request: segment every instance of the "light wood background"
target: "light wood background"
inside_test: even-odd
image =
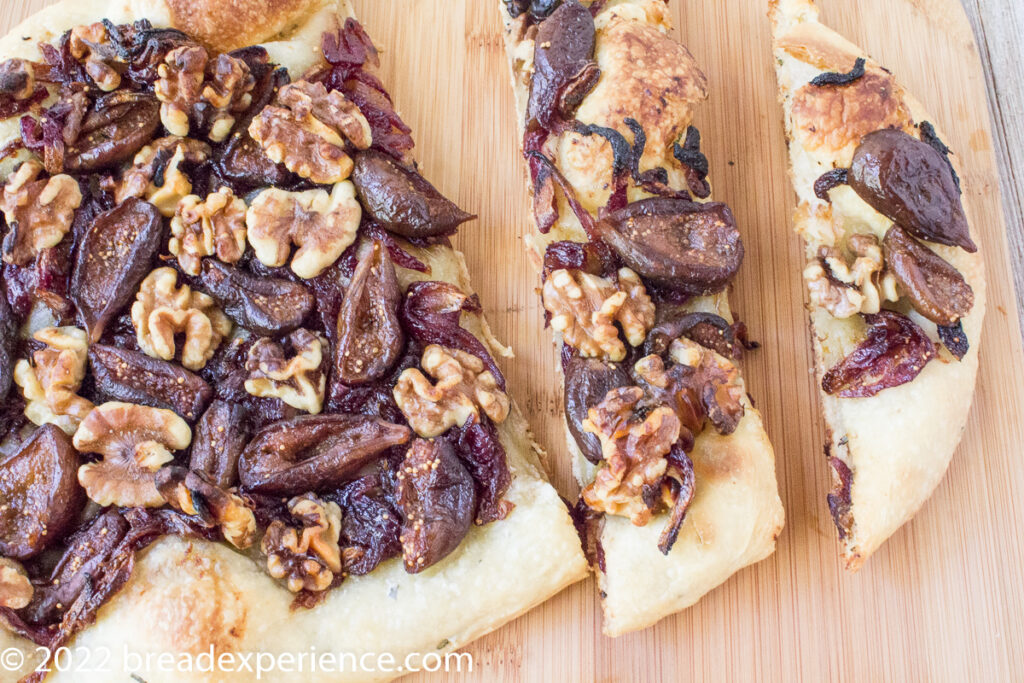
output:
[[[967,433],[943,484],[920,513],[854,576],[843,571],[836,553],[835,532],[823,499],[829,482],[802,300],[800,247],[789,223],[794,200],[786,176],[785,144],[770,52],[769,29],[763,0],[671,0],[679,35],[707,70],[713,97],[698,114],[718,198],[732,205],[744,233],[748,256],[736,285],[734,302],[763,348],[745,360],[745,373],[777,452],[779,486],[789,516],[775,556],[735,576],[693,608],[650,629],[614,640],[600,636],[598,600],[593,580],[578,584],[497,632],[465,648],[477,660],[473,675],[434,675],[431,680],[514,681],[751,680],[768,681],[1024,681],[1024,544],[1021,539],[1024,484],[1024,362],[994,147],[1008,163],[1022,161],[1018,129],[1020,92],[995,89],[999,131],[1015,136],[994,144],[982,62],[1019,74],[1021,57],[1003,59],[993,49],[1012,50],[1018,34],[1002,25],[999,35],[1012,44],[987,46],[982,61],[963,8],[954,0],[821,0],[825,19],[894,70],[940,122],[965,163],[965,179],[986,254],[990,301],[977,391]],[[364,24],[383,49],[383,76],[414,133],[427,177],[480,218],[458,237],[493,327],[519,356],[505,367],[512,393],[533,424],[538,441],[549,449],[548,467],[564,496],[577,493],[566,462],[553,347],[541,324],[541,310],[519,235],[529,218],[497,11],[498,0],[355,0]],[[0,31],[45,4],[46,0],[2,1]],[[1020,178],[1004,167],[1007,202],[1021,248]],[[965,0],[984,22],[985,0]],[[1018,0],[994,0],[1019,17]]]

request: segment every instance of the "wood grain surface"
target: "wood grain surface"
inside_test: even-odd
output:
[[[745,373],[776,449],[780,489],[788,520],[774,557],[741,572],[694,607],[643,632],[613,640],[600,636],[598,599],[592,579],[574,586],[522,618],[465,648],[476,660],[473,674],[434,674],[430,680],[516,681],[806,680],[1011,681],[1024,679],[1024,548],[1019,529],[1023,514],[1024,471],[1019,455],[1024,438],[1024,359],[981,61],[964,10],[955,0],[822,0],[824,19],[890,67],[927,106],[963,159],[966,183],[986,254],[990,301],[977,391],[966,435],[946,478],[923,510],[855,575],[842,570],[824,496],[829,483],[802,296],[800,247],[789,223],[794,200],[786,175],[785,145],[771,59],[769,29],[763,0],[671,0],[679,35],[703,65],[710,79],[712,98],[697,114],[719,199],[731,203],[744,234],[748,255],[735,287],[734,303],[763,347],[745,360]],[[518,359],[505,365],[512,393],[530,419],[558,489],[569,498],[576,494],[564,449],[554,347],[543,327],[536,283],[518,236],[526,226],[528,208],[495,0],[355,0],[362,21],[383,49],[383,78],[413,130],[426,176],[479,218],[458,236],[495,333],[514,347]],[[4,1],[0,7],[0,30],[42,6],[46,0]]]

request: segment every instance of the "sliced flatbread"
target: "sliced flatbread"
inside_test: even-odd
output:
[[[854,571],[903,524],[916,513],[941,480],[963,433],[974,389],[985,306],[985,282],[981,250],[971,254],[962,248],[927,242],[929,248],[957,269],[973,290],[974,305],[960,321],[970,349],[959,362],[944,348],[910,382],[883,390],[870,397],[842,398],[822,391],[822,406],[828,430],[827,453],[839,463],[830,504],[837,522],[845,566]],[[804,240],[809,265],[818,260],[820,248],[837,246],[851,234],[868,234],[881,240],[894,223],[870,206],[846,185],[829,191],[830,202],[815,196],[815,180],[832,169],[850,167],[854,152],[864,135],[886,128],[901,130],[920,140],[925,121],[939,128],[920,103],[907,93],[893,75],[856,46],[819,22],[817,9],[811,0],[772,0],[770,14],[774,29],[774,53],[790,151],[791,175],[798,198],[794,227]],[[818,382],[864,339],[864,324],[859,316],[837,318],[813,297],[809,309]],[[858,59],[863,59],[864,75],[844,85],[814,86],[809,82],[825,73],[848,74],[856,70]],[[911,309],[907,315],[934,340],[938,340],[936,324]],[[959,168],[955,154],[947,155],[954,170]],[[965,191],[961,200],[970,220]],[[977,230],[970,230],[977,245]]]
[[[676,542],[667,556],[658,551],[658,537],[666,522],[666,514],[658,515],[645,526],[636,526],[624,517],[605,515],[599,538],[603,559],[597,566],[604,616],[604,633],[615,636],[643,628],[693,604],[740,569],[772,554],[785,517],[777,489],[774,455],[758,412],[744,395],[744,416],[734,432],[724,437],[708,427],[698,437],[691,456],[695,474],[695,493]],[[673,157],[673,144],[688,131],[694,107],[707,97],[706,80],[688,50],[669,36],[671,28],[667,5],[662,0],[614,0],[601,4],[595,17],[596,37],[594,57],[601,76],[574,113],[577,122],[612,128],[632,143],[635,137],[623,120],[630,116],[643,127],[647,140],[639,170],[664,166],[672,188],[687,188],[685,171]],[[603,137],[567,133],[549,138],[546,147],[552,160],[571,185],[581,205],[593,215],[610,200],[613,153]],[[520,139],[525,130],[535,47],[532,32],[525,30],[526,13],[514,19],[503,2],[506,46],[515,94]],[[585,242],[588,238],[562,192],[558,192],[558,220],[546,234],[529,228],[524,238],[539,270],[548,244],[563,240]],[[713,295],[690,298],[687,310],[713,313],[733,321],[725,291]],[[596,468],[583,457],[571,432],[567,429],[568,450],[574,456],[574,469],[581,486],[593,481]],[[627,192],[630,202],[650,195],[631,184]]]

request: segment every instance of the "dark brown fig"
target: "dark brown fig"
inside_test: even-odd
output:
[[[596,435],[584,431],[582,421],[587,418],[589,409],[594,407],[604,399],[608,392],[614,389],[632,384],[629,374],[617,363],[604,361],[594,358],[585,358],[574,356],[564,365],[564,402],[567,421],[571,433],[584,456],[592,463],[599,463],[603,457],[600,441]]]
[[[411,431],[408,427],[361,415],[345,414],[305,415],[274,423],[260,430],[244,450],[239,461],[239,473],[242,487],[249,491],[279,495],[295,495],[301,493],[335,488],[354,476],[364,464],[388,448],[409,442]]]
[[[104,574],[103,567],[111,561],[129,530],[129,523],[117,508],[111,506],[69,537],[63,554],[50,574],[48,583],[37,587],[31,602],[22,613],[27,622],[34,624],[47,624],[59,622],[63,614],[74,606],[80,607],[79,598],[94,591],[101,594],[103,587],[95,585],[96,578]]]
[[[5,400],[12,384],[15,359],[15,343],[17,339],[17,321],[7,299],[4,284],[0,281],[0,402]]]
[[[299,327],[312,309],[315,303],[312,293],[303,284],[282,278],[258,277],[212,258],[205,258],[202,263],[200,279],[205,291],[216,300],[228,317],[240,326],[258,335],[271,336],[288,333]]]
[[[291,184],[296,179],[284,165],[273,162],[265,153],[260,145],[244,130],[240,130],[231,136],[215,155],[215,164],[220,176],[239,192],[244,192],[250,189],[270,185],[278,186]]]
[[[34,556],[65,535],[72,527],[85,503],[85,495],[77,480],[79,460],[70,438],[55,425],[48,424],[38,428],[16,453],[0,463],[0,556],[16,559],[26,559]]]
[[[527,106],[527,126],[538,126],[550,130],[561,120],[570,120],[575,109],[598,80],[600,73],[593,59],[595,44],[595,25],[590,10],[574,0],[569,0],[552,12],[539,26],[534,42],[534,70]]]
[[[715,202],[697,203],[683,199],[657,197],[638,201],[610,214],[596,225],[597,232],[618,254],[624,262],[646,280],[670,290],[695,295],[714,293],[726,287],[738,271],[744,257],[744,248],[731,210],[724,204]]]
[[[126,91],[116,91],[98,99],[93,109],[83,120],[81,132],[77,140],[68,147],[65,153],[64,170],[74,173],[90,172],[128,160],[154,136],[160,123],[159,112],[160,105],[154,96]]]
[[[968,225],[952,170],[945,158],[930,145],[898,130],[885,129],[865,135],[856,149],[848,177],[848,184],[865,202],[918,238],[951,246],[958,246],[973,253],[978,249],[971,239]]]
[[[108,321],[133,298],[139,284],[151,270],[152,262],[161,246],[164,229],[161,216],[154,205],[136,198],[128,198],[116,207],[97,215],[81,242],[72,276],[72,297],[91,342],[98,342]]]
[[[351,179],[358,191],[361,203],[368,215],[388,230],[409,238],[451,235],[459,225],[476,217],[463,211],[443,195],[415,170],[403,167],[387,155],[372,149],[360,153],[356,158]]]
[[[198,375],[177,364],[151,357],[141,352],[95,343],[89,349],[88,356],[97,391],[107,399],[171,410],[191,422],[199,418],[213,394],[211,387]]]
[[[659,306],[655,324],[648,334],[643,347],[643,355],[657,354],[663,356],[673,341],[685,337],[728,358],[738,359],[742,356],[743,346],[736,336],[735,330],[729,322],[716,314],[705,312],[689,312],[664,305]]]
[[[408,573],[417,573],[437,563],[456,549],[472,525],[476,503],[476,494],[473,479],[455,454],[452,445],[445,439],[424,440],[416,439],[412,443],[398,472],[395,493],[396,499],[403,516],[403,522],[400,537],[405,568]]]
[[[973,290],[956,268],[912,237],[898,225],[893,225],[885,235],[883,242],[886,267],[892,273],[915,308],[921,315],[941,326],[952,326],[971,310],[974,300]]]
[[[235,485],[238,480],[238,461],[249,439],[248,411],[244,406],[217,399],[211,403],[195,426],[189,465],[193,471],[204,473],[216,486],[225,489]]]
[[[372,250],[359,262],[343,300],[337,323],[337,340],[334,351],[334,370],[338,378],[346,384],[358,385],[382,378],[394,364],[405,346],[405,336],[398,319],[398,311],[402,301],[402,295],[395,270],[387,251],[380,242],[374,242]]]

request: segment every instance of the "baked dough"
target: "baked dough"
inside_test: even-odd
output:
[[[606,516],[600,540],[604,553],[604,571],[598,570],[604,616],[603,633],[615,636],[646,627],[689,606],[740,569],[771,555],[784,522],[784,513],[777,489],[774,454],[757,410],[744,399],[745,413],[735,433],[724,437],[707,428],[698,438],[691,456],[696,476],[695,494],[677,540],[667,557],[656,546],[666,515],[656,517],[640,528],[623,517]],[[622,119],[632,117],[642,125],[648,140],[639,168],[666,167],[672,187],[686,187],[682,169],[672,158],[672,144],[690,125],[694,106],[707,98],[706,80],[689,51],[668,36],[671,26],[664,0],[612,0],[594,17],[597,30],[594,58],[602,72],[601,79],[580,104],[575,117],[582,123],[613,127],[631,141],[633,135]],[[557,140],[555,162],[576,191],[582,205],[593,213],[608,200],[612,156],[608,143],[598,136],[585,137],[569,132]],[[532,65],[533,41],[519,35],[518,25],[503,7],[504,32],[522,138]],[[548,243],[561,240],[587,240],[578,220],[559,192],[559,220],[546,235],[529,229],[524,237],[533,261],[539,270]],[[693,298],[688,305],[691,310],[711,312],[733,321],[726,294]],[[569,429],[565,430],[578,481],[582,486],[593,479],[595,468],[582,456]],[[629,201],[635,201],[645,195],[630,186]]]
[[[102,672],[70,671],[50,676],[53,681],[107,681],[127,677],[121,658],[123,653],[204,653],[213,645],[218,653],[390,653],[399,664],[408,653],[443,653],[454,650],[516,617],[589,573],[578,537],[563,501],[548,483],[527,424],[516,407],[498,429],[513,479],[505,498],[516,505],[506,519],[473,529],[448,558],[417,575],[406,574],[399,557],[382,564],[366,576],[350,577],[315,608],[291,610],[293,594],[269,577],[255,561],[221,544],[165,536],[138,555],[131,579],[99,612],[96,623],[76,636],[68,646],[110,651],[111,658]],[[198,3],[181,0],[64,0],[30,17],[0,41],[0,59],[16,56],[38,58],[37,41],[51,41],[73,26],[107,18],[119,24],[146,17],[156,26],[175,26],[194,31],[215,50],[262,42],[273,60],[287,67],[295,78],[305,71],[319,54],[320,35],[354,13],[347,0],[213,0]],[[468,293],[473,292],[462,253],[439,244],[423,250],[403,242],[404,248],[432,268],[428,279],[452,282]],[[276,681],[346,681],[387,680],[401,674],[384,672],[309,672],[264,674]],[[148,682],[255,680],[254,674],[160,672],[152,669],[135,672]],[[26,653],[25,675],[41,660],[34,644],[0,627],[0,648],[19,647]],[[484,341],[494,355],[513,355],[493,338],[482,316],[464,316],[462,325]],[[402,289],[424,274],[398,268]],[[5,121],[0,131],[0,145],[18,134]],[[240,34],[232,29],[234,19],[248,28]]]
[[[870,398],[841,398],[821,393],[831,455],[842,460],[852,471],[850,532],[840,541],[847,568],[854,570],[922,506],[943,477],[964,429],[974,389],[985,306],[985,279],[982,253],[929,243],[929,247],[959,270],[974,291],[974,307],[961,321],[971,348],[960,363],[944,350],[912,382],[884,390]],[[798,197],[794,228],[804,239],[808,259],[814,259],[820,245],[832,244],[834,226],[871,232],[881,238],[893,223],[871,208],[846,186],[831,191],[832,206],[814,196],[813,183],[823,173],[835,167],[848,167],[861,136],[884,127],[896,127],[918,137],[914,124],[934,120],[894,77],[857,47],[818,21],[818,12],[812,0],[770,0],[770,15],[774,26],[775,58],[789,144],[792,180]],[[811,305],[809,309],[819,387],[822,374],[853,350],[863,333],[860,318],[836,319],[825,309]],[[849,72],[858,57],[866,58],[866,75],[846,88],[826,88],[823,96],[811,98],[803,87],[822,72]],[[936,340],[936,326],[913,311],[909,316]],[[961,198],[970,221],[969,190]],[[972,226],[971,237],[980,246],[977,231]],[[951,163],[959,170],[957,157],[950,155]]]

